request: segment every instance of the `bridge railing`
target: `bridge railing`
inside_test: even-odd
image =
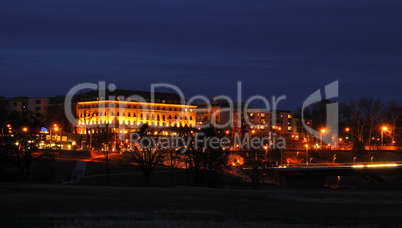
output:
[[[307,163],[309,164],[303,163],[287,163],[277,167],[278,168],[296,168],[315,167],[357,167],[355,168],[364,167],[374,167],[379,166],[377,167],[385,166],[383,167],[392,166],[402,166],[402,161],[392,161],[388,162],[355,162],[335,163]]]

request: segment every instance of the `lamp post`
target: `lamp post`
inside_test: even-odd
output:
[[[326,130],[327,129],[321,129],[320,139],[321,143],[321,148],[323,151],[323,138],[322,140],[323,134],[325,134]]]
[[[306,166],[308,166],[308,144],[305,144],[306,150]]]
[[[23,138],[22,136],[23,142],[23,148],[24,152],[27,152],[28,145],[27,144],[27,135],[28,129],[27,127],[23,127],[22,129],[23,133]]]
[[[381,147],[383,147],[383,132],[387,130],[387,126],[386,128],[385,126],[381,128]]]

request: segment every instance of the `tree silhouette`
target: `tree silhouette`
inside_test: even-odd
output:
[[[94,133],[92,137],[95,148],[102,150],[103,154],[105,155],[106,169],[107,179],[107,183],[109,183],[109,177],[110,173],[109,164],[109,153],[110,147],[112,144],[117,134],[113,132],[111,127],[107,124],[102,128],[98,128],[96,132],[97,133]]]
[[[146,186],[151,184],[150,180],[150,176],[156,164],[158,164],[161,159],[161,155],[163,154],[163,149],[158,147],[152,148],[143,148],[136,146],[134,146],[132,150],[130,150],[126,153],[128,158],[128,159],[132,161],[138,165],[145,178],[145,182]]]

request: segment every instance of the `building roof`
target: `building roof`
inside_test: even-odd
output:
[[[145,91],[120,90],[108,91],[110,90],[103,91],[93,90],[82,94],[79,100],[82,101],[86,101],[107,100],[111,100],[114,96],[114,100],[118,100],[116,99],[123,100],[117,97],[123,97],[124,99],[125,100],[131,96],[139,96],[145,100],[145,101],[150,102],[151,100],[151,92]],[[174,93],[156,92],[154,92],[154,95],[155,103],[171,103],[171,104],[175,103],[180,104],[181,100],[180,96]],[[99,99],[99,96],[100,92],[104,92],[107,98],[103,99]]]

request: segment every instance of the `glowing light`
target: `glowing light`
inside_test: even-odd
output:
[[[22,130],[24,131],[22,132],[27,132],[28,130],[27,126],[26,128],[25,126]]]
[[[399,165],[397,164],[370,164],[366,165],[352,165],[352,168],[374,168],[389,167],[396,167]]]
[[[326,133],[326,129],[321,129],[321,133],[324,134]]]
[[[381,128],[383,129],[381,130],[386,131],[387,129],[387,127],[385,126]]]
[[[348,128],[344,129],[348,132],[350,131],[350,128]]]

